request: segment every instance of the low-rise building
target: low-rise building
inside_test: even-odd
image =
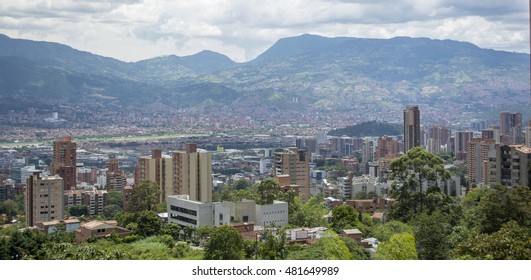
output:
[[[123,238],[131,234],[129,230],[118,226],[116,221],[111,220],[109,221],[93,221],[82,224],[79,229],[75,230],[76,242],[78,244],[84,242],[91,237],[103,238],[108,237],[114,232],[116,234],[120,237]]]

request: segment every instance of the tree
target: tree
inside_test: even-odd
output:
[[[392,161],[390,165],[391,174],[389,178],[393,180],[391,193],[397,200],[392,209],[391,216],[404,221],[408,221],[422,211],[425,205],[425,197],[423,189],[425,185],[433,185],[437,187],[438,182],[449,179],[451,174],[444,168],[444,163],[442,159],[434,155],[419,147],[415,147],[399,158]]]
[[[327,231],[316,243],[303,250],[297,251],[293,251],[289,253],[287,259],[294,260],[351,260],[352,256],[347,246],[338,236],[338,235],[331,231]]]
[[[159,200],[160,190],[158,184],[149,180],[145,180],[139,185],[132,188],[131,194],[131,198],[129,204],[129,208],[131,212],[139,213],[145,211],[153,211],[155,207]]]
[[[204,258],[208,260],[239,260],[244,259],[245,253],[245,246],[243,238],[240,235],[235,229],[227,225],[223,225],[214,229],[211,234],[209,241],[205,244],[204,251],[205,253]]]
[[[258,186],[258,193],[259,201],[257,201],[257,203],[263,205],[272,204],[275,199],[280,195],[281,191],[280,187],[277,181],[271,178],[269,178],[260,182]]]
[[[119,207],[121,209],[123,209],[123,203],[122,196],[122,192],[114,190],[109,190],[107,194],[107,205],[115,205]]]
[[[414,234],[416,242],[416,246],[419,259],[438,260],[444,260],[448,258],[451,248],[449,236],[452,232],[452,228],[450,224],[450,218],[447,214],[437,211],[431,214],[423,213],[419,215],[413,220]]]
[[[9,222],[17,215],[18,211],[17,212],[18,207],[17,203],[14,201],[10,199],[6,199],[0,206],[0,213],[6,214],[8,223]]]
[[[285,232],[282,230],[276,234],[268,227],[262,234],[261,241],[258,247],[258,252],[260,259],[265,260],[283,260],[286,256],[286,239]]]
[[[417,260],[418,257],[415,245],[415,237],[408,233],[402,233],[398,234],[392,235],[389,241],[385,241],[379,244],[376,252],[373,259],[384,260]]]
[[[105,218],[109,219],[114,217],[118,212],[122,211],[120,207],[114,204],[108,204],[110,205],[106,205],[103,209],[103,213],[102,214]]]
[[[473,236],[458,245],[453,252],[454,257],[462,259],[473,259],[516,260],[531,260],[531,237],[528,229],[520,227],[516,221],[509,221],[500,228],[500,230],[492,234],[485,234],[485,233]]]
[[[353,260],[370,260],[371,258],[369,251],[368,251],[357,243],[356,241],[351,238],[347,237],[340,236],[339,238],[343,241],[349,250],[351,254]]]
[[[68,208],[68,211],[70,215],[78,217],[81,216],[85,216],[89,215],[89,210],[87,205],[73,205]]]
[[[336,233],[340,233],[344,229],[355,227],[358,221],[358,212],[354,208],[344,205],[333,208],[332,213],[331,225],[333,229]]]
[[[174,240],[179,240],[180,233],[181,229],[181,226],[177,224],[173,223],[169,223],[165,225],[164,225],[161,232],[162,232],[162,234],[173,236]]]
[[[133,233],[143,236],[150,236],[157,235],[160,233],[162,226],[162,222],[156,213],[152,211],[143,211],[139,216],[137,220],[137,230]]]
[[[243,190],[249,188],[251,185],[251,183],[246,179],[244,177],[233,183],[233,188],[237,190]]]
[[[322,217],[329,212],[324,201],[321,196],[313,196],[303,205],[299,207],[295,212],[289,214],[289,223],[293,225],[307,227],[328,226],[327,220]],[[300,198],[295,196],[294,201],[295,205],[300,203]]]
[[[382,224],[377,225],[374,230],[373,233],[374,237],[378,239],[380,242],[384,241],[388,241],[392,235],[403,233],[415,234],[414,233],[414,231],[412,227],[402,222],[396,220],[392,220],[392,221]]]
[[[199,245],[202,241],[206,240],[207,238],[211,233],[214,228],[210,226],[204,225],[202,225],[197,228],[195,232],[195,243]]]

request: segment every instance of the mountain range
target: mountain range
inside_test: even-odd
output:
[[[77,50],[62,44],[10,38],[0,34],[0,109],[5,110],[31,101],[52,104],[98,104],[104,106],[130,106],[142,109],[146,104],[161,103],[170,108],[189,108],[205,106],[236,106],[257,104],[302,110],[309,107],[333,108],[334,110],[399,108],[406,104],[422,104],[433,107],[466,105],[471,110],[487,111],[495,108],[529,103],[530,90],[529,71],[530,54],[516,53],[479,48],[471,43],[423,38],[398,37],[389,39],[368,39],[343,37],[331,38],[305,34],[300,36],[281,39],[255,59],[245,63],[237,63],[224,55],[207,50],[190,56],[165,56],[134,62],[126,62]],[[295,99],[297,106],[292,106]]]

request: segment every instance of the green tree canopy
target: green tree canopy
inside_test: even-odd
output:
[[[408,233],[401,233],[399,234],[392,235],[389,241],[385,241],[379,244],[376,252],[373,259],[384,260],[417,260],[418,258],[415,243],[415,237]]]
[[[289,222],[291,225],[309,227],[328,226],[327,220],[323,218],[329,211],[326,207],[325,203],[321,195],[311,197],[304,205],[300,206],[301,202],[299,197],[294,197],[294,203],[295,207],[291,208],[295,211],[289,213]]]
[[[18,213],[18,206],[16,202],[10,199],[6,199],[8,200],[3,201],[1,205],[0,206],[0,213],[5,214],[6,214],[9,223]]]
[[[374,237],[378,239],[380,242],[384,241],[388,241],[392,235],[396,234],[405,233],[414,234],[414,231],[412,227],[407,224],[404,223],[396,220],[393,220],[386,223],[377,225],[374,230],[373,233]]]
[[[279,185],[277,181],[276,180],[272,178],[268,178],[268,179],[263,180],[259,183],[258,188],[258,199],[257,203],[263,205],[272,204],[274,200],[278,198],[281,194],[281,190]]]
[[[473,236],[458,245],[453,252],[453,256],[456,258],[465,259],[483,259],[506,260],[531,260],[531,237],[528,229],[520,227],[516,221],[509,221],[502,226],[499,231],[492,234],[485,234],[485,233]]]
[[[214,229],[211,234],[209,241],[205,244],[204,251],[205,253],[204,258],[208,260],[239,260],[244,259],[245,253],[245,246],[243,238],[240,235],[235,229],[227,225],[223,225]]]
[[[162,226],[162,221],[155,212],[151,211],[145,211],[139,214],[137,221],[136,219],[137,226],[135,234],[142,236],[151,236],[160,234]]]
[[[107,205],[115,205],[119,207],[121,209],[123,209],[122,192],[114,190],[109,190],[107,194]]]
[[[438,260],[444,260],[448,258],[451,248],[449,236],[452,232],[452,228],[449,215],[439,211],[435,211],[430,215],[425,212],[420,214],[413,220],[412,220],[414,228],[414,233],[419,259]]]
[[[242,178],[237,181],[233,183],[233,188],[237,190],[243,190],[248,188],[252,185],[251,184],[247,179],[243,178]]]
[[[352,207],[343,205],[333,208],[332,212],[331,225],[333,229],[336,233],[340,233],[344,229],[352,228],[357,226],[358,218],[358,212]]]
[[[146,180],[139,185],[132,188],[131,194],[131,198],[129,202],[128,210],[132,212],[139,213],[145,211],[153,211],[155,207],[159,200],[160,190],[158,184],[152,181]]]
[[[391,213],[391,217],[407,222],[423,210],[425,206],[425,201],[424,186],[436,186],[439,181],[450,179],[450,173],[444,169],[444,163],[442,159],[434,155],[419,147],[416,147],[411,149],[399,158],[392,161],[390,165],[391,174],[389,178],[393,180],[391,194],[397,201],[393,206]]]
[[[335,233],[328,230],[316,243],[310,246],[303,250],[293,251],[288,254],[287,259],[294,260],[352,260],[352,255],[344,241]]]
[[[73,205],[68,208],[68,211],[70,215],[78,217],[81,216],[85,216],[89,215],[89,210],[87,205]]]

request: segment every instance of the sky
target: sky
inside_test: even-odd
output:
[[[126,61],[135,61],[171,54],[180,56],[191,55],[204,50],[212,50],[226,55],[237,62],[245,62],[253,59],[273,45],[279,39],[308,33],[329,37],[390,38],[397,36],[424,37],[472,42],[482,48],[529,53],[529,3],[524,0],[365,0],[284,0],[280,1],[248,0],[27,0],[4,1],[0,1],[0,33],[9,37],[62,43],[77,49]]]

